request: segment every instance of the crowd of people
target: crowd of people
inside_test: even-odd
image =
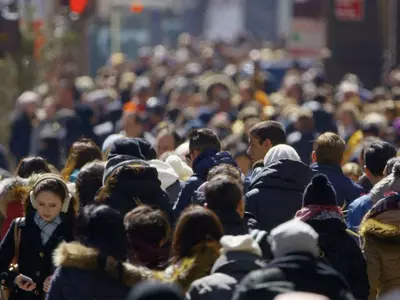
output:
[[[121,53],[114,54],[94,80],[87,76],[71,80],[70,73],[53,85],[25,92],[17,99],[15,115],[12,121],[9,149],[17,164],[15,169],[4,148],[0,160],[0,269],[1,299],[135,299],[240,300],[267,299],[352,300],[398,299],[400,286],[400,161],[396,154],[400,143],[400,116],[397,102],[400,98],[400,69],[394,69],[388,76],[387,84],[372,91],[365,89],[357,75],[347,74],[338,86],[328,85],[321,65],[304,70],[295,64],[287,70],[282,80],[262,68],[262,61],[271,50],[251,50],[246,40],[239,40],[234,47],[220,44],[196,43],[187,35],[183,35],[176,51],[161,47],[140,50],[138,63],[133,64]]]

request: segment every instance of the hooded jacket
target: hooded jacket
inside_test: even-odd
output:
[[[113,258],[102,255],[97,249],[91,248],[78,243],[62,243],[54,254],[54,264],[58,267],[53,276],[50,290],[47,296],[48,300],[109,299],[125,299],[131,287],[144,280],[158,280],[170,283],[176,283],[186,290],[194,280],[209,274],[213,264],[219,255],[219,244],[211,242],[204,244],[200,244],[196,246],[194,251],[195,255],[189,258],[185,258],[181,261],[171,266],[166,271],[153,271],[147,268],[133,265],[126,263],[120,263]]]
[[[363,252],[367,262],[369,283],[370,283],[370,291],[369,300],[375,300],[381,295],[393,290],[400,288],[400,270],[398,262],[400,261],[400,222],[399,211],[400,197],[398,193],[387,197],[379,201],[368,213],[365,217],[360,227],[360,233],[363,240]]]
[[[371,208],[381,199],[385,197],[387,193],[392,192],[400,192],[400,164],[396,163],[393,167],[392,173],[380,181],[371,189],[370,193],[362,196],[352,202],[349,206],[347,217],[347,222],[349,229],[353,230],[354,232],[358,232],[359,227],[364,217]]]
[[[315,163],[311,165],[312,170],[316,173],[321,173],[326,175],[334,187],[336,192],[338,205],[342,207],[345,206],[346,208],[353,201],[359,197],[365,192],[363,188],[344,175],[340,166],[321,164]]]
[[[222,164],[229,164],[237,167],[236,162],[228,152],[204,151],[193,161],[193,170],[194,174],[190,177],[188,181],[184,184],[177,201],[173,209],[175,217],[178,217],[185,208],[191,204],[191,199],[195,192],[207,179],[208,172],[215,166]]]
[[[189,300],[200,300],[204,299],[209,300],[230,300],[236,287],[244,277],[252,271],[259,269],[265,266],[261,259],[261,257],[246,247],[239,247],[242,245],[236,245],[227,252],[221,255],[214,264],[210,275],[202,278],[193,282],[187,294],[186,298]]]
[[[290,160],[280,160],[265,167],[252,181],[250,185],[249,190],[245,197],[246,205],[246,209],[255,216],[256,220],[258,220],[260,229],[269,231],[278,225],[293,218],[302,205],[302,194],[306,186],[312,178],[312,172],[308,166],[301,162]]]
[[[172,220],[172,215],[169,197],[162,189],[157,170],[144,162],[138,161],[128,161],[118,165],[108,177],[106,185],[101,189],[97,200],[104,203],[117,210],[123,215],[124,215],[141,204],[145,204],[150,206],[154,206],[165,212],[168,217]]]

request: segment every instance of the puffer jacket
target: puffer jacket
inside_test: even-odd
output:
[[[193,171],[194,173],[184,185],[179,196],[177,201],[173,209],[175,218],[177,218],[184,209],[191,204],[192,198],[195,192],[207,179],[208,172],[215,166],[222,164],[229,164],[237,167],[236,162],[228,152],[204,151],[194,160],[193,165]]]
[[[363,252],[367,262],[368,275],[370,286],[370,291],[369,300],[377,300],[379,296],[396,289],[400,289],[400,268],[399,264],[400,260],[400,195],[396,193],[388,196],[379,201],[368,213],[365,217],[360,227],[360,232],[363,242]]]
[[[305,163],[289,160],[280,160],[265,167],[252,181],[250,185],[249,190],[245,197],[246,205],[246,209],[254,215],[259,224],[259,228],[268,232],[280,224],[293,218],[302,205],[302,195],[305,188],[311,179],[312,175],[311,169]]]

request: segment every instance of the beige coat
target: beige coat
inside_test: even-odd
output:
[[[360,232],[363,239],[363,252],[367,262],[368,268],[368,274],[370,286],[370,293],[369,300],[375,300],[381,295],[393,290],[400,288],[400,210],[394,210],[385,212],[373,218],[369,219],[367,215],[361,226]]]

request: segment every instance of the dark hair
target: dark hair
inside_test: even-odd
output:
[[[229,176],[235,179],[240,182],[241,180],[241,172],[235,167],[229,164],[227,164],[223,163],[216,166],[211,169],[210,170],[207,177],[207,181],[209,181],[216,176],[221,174]]]
[[[83,168],[82,167],[86,164],[92,161],[97,160],[102,160],[102,154],[100,148],[92,141],[88,139],[81,139],[73,144],[71,148],[64,168],[61,173],[64,179],[64,180],[68,181],[70,176],[74,170]]]
[[[129,257],[132,263],[141,263],[147,266],[157,266],[163,263],[168,259],[167,254],[163,257],[161,249],[163,240],[165,244],[170,239],[171,229],[168,219],[164,213],[160,210],[155,210],[146,205],[141,205],[125,215],[124,222],[127,237]]]
[[[267,139],[270,140],[271,144],[274,146],[281,144],[285,144],[286,142],[286,133],[284,128],[279,122],[273,121],[264,121],[256,124],[250,129],[250,135],[251,135],[257,138],[260,142],[260,143],[264,143]]]
[[[21,160],[18,165],[16,169],[16,175],[22,178],[28,178],[33,174],[51,173],[50,169],[46,160],[39,156],[35,156],[37,157],[27,157]]]
[[[400,162],[400,157],[394,157],[390,159],[389,159],[387,163],[385,168],[386,172],[386,176],[392,173],[393,173],[393,171],[394,167],[397,162]]]
[[[88,205],[82,209],[77,219],[76,234],[76,239],[84,245],[98,249],[102,254],[111,256],[118,260],[122,261],[126,259],[126,239],[125,230],[123,222],[123,216],[117,211],[105,205]]]
[[[364,155],[364,162],[366,167],[373,175],[378,176],[383,176],[383,172],[389,159],[397,156],[397,151],[393,146],[386,142],[375,142],[370,144],[365,148]]]
[[[197,245],[209,241],[219,241],[223,234],[223,229],[220,221],[214,212],[201,206],[190,206],[182,213],[178,220],[173,238],[172,247],[172,254],[176,260],[193,255],[193,248]]]
[[[206,183],[204,192],[207,205],[207,209],[208,208],[214,211],[236,211],[237,208],[240,202],[243,198],[243,190],[241,186],[237,180],[228,176],[220,175],[211,180]]]
[[[98,191],[102,186],[103,175],[105,168],[105,162],[95,161],[86,165],[82,168],[78,174],[76,181],[76,193],[82,207],[86,205],[95,203],[95,197]]]
[[[64,185],[60,182],[61,178],[60,180],[52,179],[46,179],[38,183],[33,189],[33,193],[36,198],[38,194],[44,191],[48,191],[53,193],[59,197],[63,203],[66,197],[66,191]],[[79,205],[76,199],[72,197],[70,201],[69,209],[67,213],[61,213],[60,215],[63,221],[69,222],[69,226],[73,226],[79,209]],[[28,197],[25,201],[25,214],[29,215],[37,211],[33,207],[30,200],[29,194]]]
[[[194,151],[195,150],[199,150],[200,152],[209,151],[217,151],[217,152],[221,151],[221,144],[218,138],[216,133],[209,129],[205,128],[201,129],[196,129],[190,132],[188,137],[189,141],[189,148],[190,152]]]
[[[168,126],[168,127],[161,129],[157,135],[157,139],[163,137],[168,136],[172,136],[175,144],[174,150],[175,149],[182,143],[182,139],[180,135],[178,133],[173,126]]]

